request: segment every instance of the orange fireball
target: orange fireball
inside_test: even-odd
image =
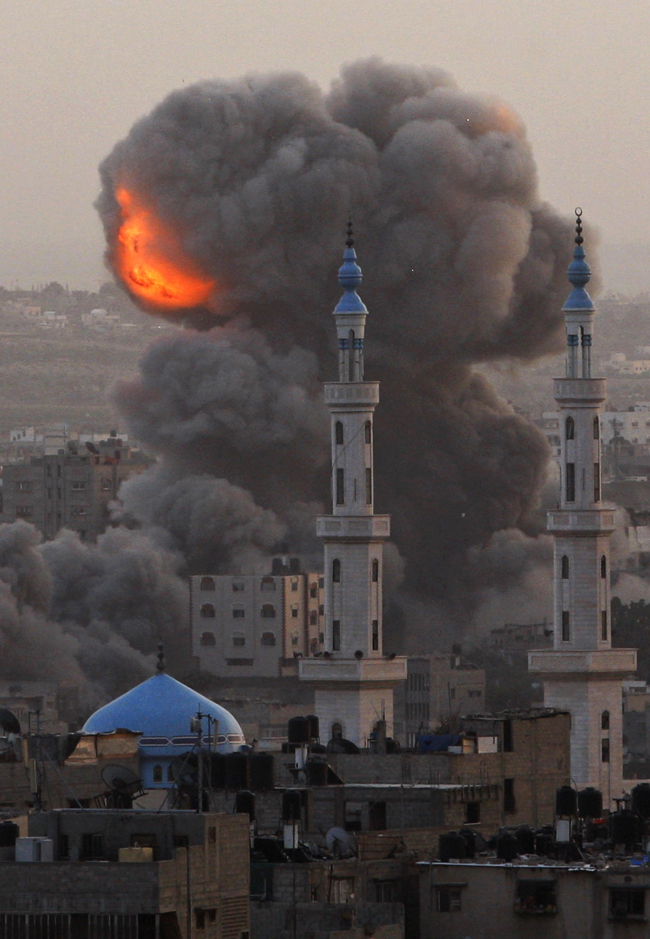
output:
[[[206,278],[196,263],[185,254],[179,237],[162,222],[151,209],[125,188],[119,187],[115,195],[121,209],[122,222],[118,234],[116,252],[116,271],[130,291],[144,301],[144,305],[166,311],[191,308],[205,304],[209,300],[215,285],[214,280]]]

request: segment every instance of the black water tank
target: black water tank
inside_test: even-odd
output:
[[[282,819],[286,822],[298,821],[301,819],[302,799],[301,790],[289,790],[284,791],[282,798]]]
[[[328,765],[325,761],[319,760],[308,760],[305,765],[305,772],[308,786],[323,786],[327,785],[328,779]]]
[[[236,814],[247,814],[252,822],[256,819],[255,807],[255,796],[253,792],[249,790],[240,790],[235,795],[235,806],[234,810]]]
[[[19,835],[19,826],[11,821],[3,821],[0,825],[0,847],[10,847],[14,846]]]
[[[578,792],[578,814],[580,818],[589,818],[593,819],[602,817],[602,793],[594,787],[588,787]]]
[[[575,816],[577,813],[577,793],[570,785],[565,785],[558,788],[556,792],[556,816]]]
[[[318,743],[314,744],[311,744],[310,749],[311,754],[323,754],[327,753],[327,748],[325,745]]]
[[[517,844],[517,853],[520,855],[530,855],[536,853],[535,846],[535,832],[529,827],[531,826],[523,825],[518,827],[515,833],[515,836]]]
[[[553,835],[546,831],[541,830],[535,833],[535,853],[541,857],[547,857],[552,854],[554,846],[554,840]]]
[[[219,753],[211,753],[209,757],[209,773],[210,787],[214,789],[221,789],[225,787],[225,767],[226,755]]]
[[[640,834],[639,827],[639,822],[634,813],[629,810],[623,810],[609,815],[610,838],[614,844],[623,844],[630,849],[639,839]]]
[[[512,862],[517,856],[517,839],[511,832],[502,832],[497,836],[496,843],[496,857],[507,862]]]
[[[225,788],[237,790],[250,789],[249,772],[249,758],[248,754],[237,752],[225,754],[225,763],[224,778]]]
[[[476,854],[476,833],[471,829],[461,829],[459,833],[465,841],[466,851],[466,859],[474,859]]]
[[[650,818],[650,783],[640,783],[632,789],[631,793],[632,799],[632,810],[644,819]]]
[[[308,719],[304,717],[294,717],[288,720],[288,739],[289,743],[300,744],[307,744],[310,740],[310,724]]]
[[[274,754],[261,752],[262,753],[252,753],[249,758],[250,782],[250,787],[255,791],[263,791],[275,789],[274,766]]]
[[[307,715],[306,719],[309,723],[309,733],[311,741],[315,741],[319,740],[319,718],[315,715],[311,714]]]
[[[467,855],[467,847],[465,839],[457,830],[439,835],[439,845],[438,854],[440,862],[447,862],[453,859],[464,859]]]

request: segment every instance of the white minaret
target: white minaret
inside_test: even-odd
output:
[[[339,271],[339,282],[345,291],[334,312],[338,341],[339,381],[325,384],[325,401],[331,414],[332,477],[332,515],[317,519],[317,532],[324,542],[325,600],[325,651],[323,657],[299,660],[300,680],[315,682],[315,710],[320,719],[323,737],[339,733],[359,746],[365,746],[378,721],[385,720],[387,736],[393,735],[393,687],[406,678],[406,658],[384,656],[382,629],[383,544],[390,534],[390,516],[374,514],[373,447],[374,443],[373,414],[379,399],[379,383],[364,381],[363,348],[367,310],[356,291],[363,278],[353,246],[352,232],[349,224],[343,264]]]
[[[529,670],[544,678],[544,706],[568,710],[571,714],[571,777],[578,787],[593,786],[602,791],[605,807],[622,794],[622,679],[636,669],[636,650],[611,648],[609,542],[614,526],[614,508],[601,502],[601,407],[606,397],[606,381],[591,376],[591,353],[594,307],[586,288],[591,273],[582,244],[581,210],[576,208],[576,232],[574,257],[567,274],[573,288],[564,306],[567,338],[566,378],[555,379],[555,398],[558,405],[561,442],[561,492],[557,511],[548,512],[548,528],[554,539],[554,650],[529,652]]]

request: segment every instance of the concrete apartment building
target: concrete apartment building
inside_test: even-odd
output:
[[[223,678],[278,677],[296,672],[298,658],[318,654],[323,640],[324,602],[323,576],[317,573],[301,571],[298,559],[275,558],[269,575],[214,576],[210,575],[190,577],[190,620],[192,651],[202,670]]]
[[[93,541],[105,530],[109,519],[108,504],[116,499],[120,485],[130,476],[143,471],[151,463],[139,451],[123,446],[119,438],[113,438],[100,445],[61,450],[56,454],[33,457],[28,462],[6,465],[3,470],[2,507],[0,522],[13,522],[20,519],[30,522],[48,539],[54,538],[59,530],[65,527],[77,532],[82,540]]]

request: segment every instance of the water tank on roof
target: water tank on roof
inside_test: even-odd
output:
[[[475,858],[476,852],[476,834],[474,830],[466,828],[460,830],[459,834],[462,836],[465,842],[466,856],[467,859],[471,859]]]
[[[224,780],[226,789],[240,790],[249,788],[249,758],[247,754],[238,752],[225,754],[224,771]]]
[[[294,717],[288,720],[288,739],[289,743],[298,744],[308,744],[310,741],[310,723],[308,719],[304,717]]]
[[[517,841],[517,853],[520,855],[526,855],[535,854],[535,834],[530,826],[524,825],[518,827],[515,833],[516,843]]]
[[[640,838],[642,833],[640,823],[636,815],[629,810],[622,810],[609,815],[609,821],[610,835],[612,842],[616,845],[620,844],[625,845],[626,849],[631,849]]]
[[[509,863],[513,861],[517,856],[517,840],[514,834],[508,831],[504,831],[499,833],[496,840],[496,857]]]
[[[3,821],[0,825],[0,847],[14,847],[19,834],[19,826],[13,822],[9,821]]]
[[[581,819],[589,818],[593,819],[602,817],[602,808],[603,802],[602,797],[602,793],[594,787],[587,787],[578,793],[578,814]]]
[[[556,792],[556,815],[564,817],[569,816],[575,816],[577,813],[577,793],[570,785],[565,785],[558,788]]]
[[[282,803],[282,818],[284,822],[300,821],[302,812],[302,798],[300,790],[290,789],[283,792]]]
[[[440,862],[448,862],[453,859],[464,859],[467,855],[467,846],[465,838],[457,830],[439,835],[439,843],[438,854]]]
[[[252,822],[256,817],[256,809],[255,796],[253,792],[249,790],[240,790],[235,795],[235,806],[234,810],[236,814],[247,814]]]
[[[223,789],[225,786],[225,762],[227,758],[226,754],[212,752],[209,757],[209,769],[210,787],[214,789]]]
[[[315,715],[311,714],[307,715],[306,719],[309,723],[309,735],[311,741],[317,741],[319,738],[319,718]]]
[[[308,785],[311,786],[323,786],[327,785],[328,779],[328,765],[324,760],[307,760],[304,768]]]
[[[632,789],[631,793],[632,797],[632,810],[638,814],[642,818],[646,820],[650,817],[650,783],[640,783]]]

